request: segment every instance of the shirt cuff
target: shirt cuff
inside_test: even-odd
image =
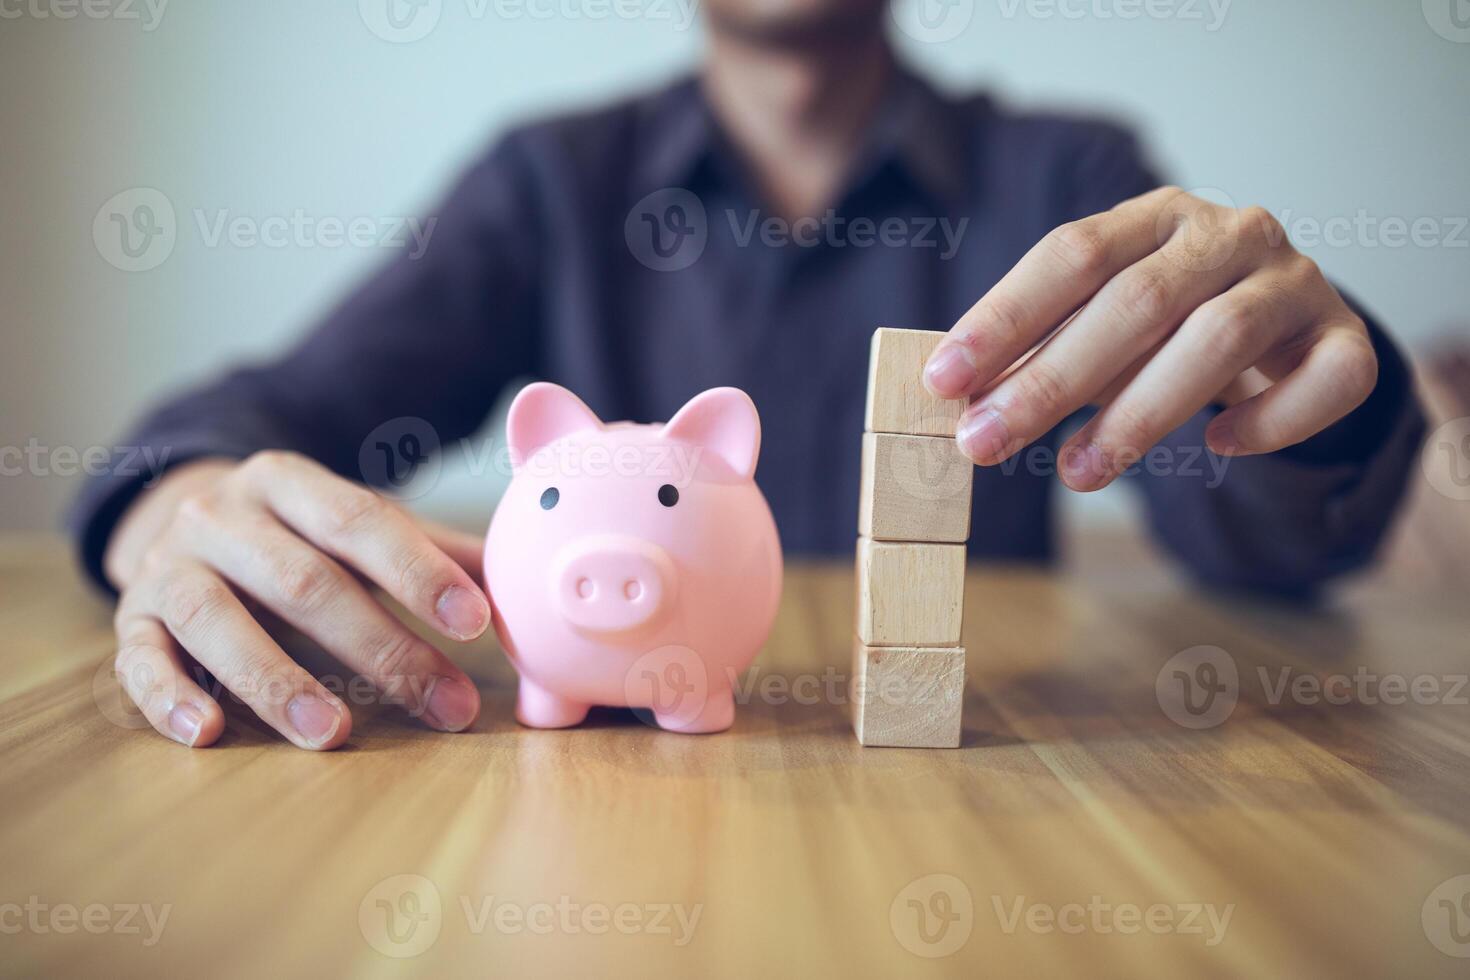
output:
[[[154,436],[137,445],[114,449],[103,473],[88,480],[67,516],[66,525],[76,546],[79,563],[90,580],[107,593],[117,596],[117,590],[104,574],[103,559],[112,534],[125,511],[140,494],[156,485],[167,472],[186,463],[205,458],[243,459],[259,448],[231,438],[208,438],[192,432],[186,438],[172,439],[166,436]]]

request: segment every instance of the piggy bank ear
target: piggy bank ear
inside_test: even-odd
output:
[[[761,431],[758,413],[751,399],[741,390],[729,386],[704,391],[684,405],[664,427],[663,437],[692,444],[718,454],[741,478],[751,478],[754,473],[759,452]]]
[[[591,428],[601,428],[601,421],[576,395],[561,386],[545,382],[538,382],[527,386],[516,396],[509,410],[507,421],[507,436],[513,467],[518,470],[541,448],[567,435]]]

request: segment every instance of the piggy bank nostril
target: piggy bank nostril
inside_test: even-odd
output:
[[[577,580],[576,585],[576,591],[578,596],[583,599],[591,599],[595,593],[595,586],[591,579],[583,577]]]
[[[636,601],[643,593],[643,586],[639,581],[631,579],[624,583],[623,590],[625,597],[631,601]]]

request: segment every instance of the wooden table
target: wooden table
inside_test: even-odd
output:
[[[1025,569],[974,569],[968,584],[966,636],[970,673],[963,748],[946,752],[859,748],[844,710],[852,584],[849,567],[792,567],[782,615],[731,733],[703,738],[657,733],[626,713],[601,712],[580,730],[534,733],[512,722],[509,671],[488,642],[455,652],[486,685],[485,713],[469,734],[433,735],[386,707],[359,708],[350,746],[328,755],[297,751],[237,712],[218,747],[191,752],[152,733],[119,708],[109,670],[109,609],[79,584],[57,541],[12,539],[0,546],[0,796],[0,974],[117,975],[745,976],[1465,976],[1470,929],[1470,707],[1469,611],[1463,596],[1360,587],[1336,608],[1312,613],[1198,596],[1160,573],[1049,574]],[[1238,697],[1199,669],[1212,652],[1171,659],[1202,644],[1222,648],[1239,675]],[[1215,687],[1218,701],[1189,716],[1171,688],[1179,672]],[[1399,705],[1397,677],[1419,689]]]

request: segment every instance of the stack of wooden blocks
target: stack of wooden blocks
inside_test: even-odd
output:
[[[965,548],[970,528],[972,467],[953,439],[964,402],[939,400],[930,395],[921,380],[924,364],[945,334],[935,332],[879,328],[872,338],[863,444],[857,556],[857,611],[854,650],[853,723],[859,742],[865,746],[958,747],[960,739],[966,653],[961,643]]]

